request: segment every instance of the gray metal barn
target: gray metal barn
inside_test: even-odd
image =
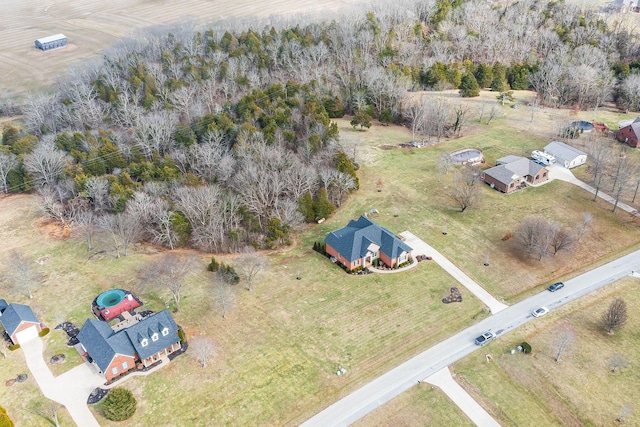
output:
[[[35,40],[35,46],[42,50],[48,50],[63,47],[67,45],[67,37],[63,34],[58,34],[46,37]]]

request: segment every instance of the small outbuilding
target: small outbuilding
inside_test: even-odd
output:
[[[544,147],[544,153],[549,154],[555,158],[557,164],[569,169],[585,164],[587,159],[587,154],[565,143],[557,141],[553,141]]]
[[[44,50],[44,51],[63,47],[67,45],[67,37],[63,34],[57,34],[50,36],[46,37],[35,40],[35,46],[39,49]]]
[[[620,123],[620,127],[616,135],[617,140],[621,142],[625,142],[632,147],[638,147],[639,143],[640,135],[640,117],[630,122],[626,122]]]
[[[42,325],[35,315],[30,307],[26,305],[13,303],[7,305],[5,300],[0,300],[0,307],[4,306],[0,311],[0,321],[13,344],[20,344],[37,337],[42,329]]]

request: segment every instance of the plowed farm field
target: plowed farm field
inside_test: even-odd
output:
[[[202,27],[225,19],[255,17],[264,19],[274,16],[290,16],[298,14],[321,15],[327,18],[327,13],[363,0],[180,0],[21,0],[3,2],[0,15],[0,95],[20,94],[43,87],[54,82],[57,76],[64,72],[73,64],[84,59],[95,56],[118,38],[135,35],[137,30],[154,25],[165,25],[183,21],[188,21]],[[68,39],[68,47],[45,52],[35,49],[34,40],[59,33],[65,34]]]

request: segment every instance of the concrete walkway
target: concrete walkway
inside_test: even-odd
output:
[[[499,423],[479,405],[477,401],[470,395],[454,380],[447,366],[434,374],[425,379],[424,382],[437,386],[469,417],[473,423],[480,427],[501,427]]]
[[[92,369],[90,365],[84,363],[57,377],[53,376],[43,357],[44,345],[42,339],[38,337],[21,344],[21,348],[24,354],[27,365],[31,373],[42,392],[44,396],[65,406],[75,423],[81,427],[100,427],[87,405],[87,399],[92,390],[104,383],[105,379]]]
[[[571,183],[572,184],[578,186],[595,195],[596,189],[576,178],[570,170],[561,166],[555,164],[547,167],[549,171],[549,181],[546,181],[545,183],[555,179]],[[617,207],[635,216],[639,215],[637,210],[623,202],[619,201]],[[598,193],[598,197],[613,205],[615,204],[615,199],[601,190]]]
[[[398,234],[403,238],[405,243],[413,248],[412,255],[414,258],[418,255],[425,255],[430,257],[464,287],[482,301],[486,305],[488,306],[492,314],[494,314],[508,307],[508,306],[498,301],[478,284],[436,250],[432,247],[409,231],[406,231]]]

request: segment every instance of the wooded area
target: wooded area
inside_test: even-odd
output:
[[[289,232],[303,222],[326,218],[359,185],[354,160],[344,152],[333,118],[353,113],[361,125],[372,117],[384,122],[409,123],[413,132],[440,139],[448,123],[458,135],[469,114],[467,110],[438,103],[409,103],[408,90],[459,88],[462,96],[474,96],[480,88],[490,88],[504,99],[512,89],[534,88],[545,105],[596,109],[606,100],[613,99],[626,111],[640,108],[640,50],[636,35],[617,22],[607,23],[596,11],[563,2],[528,1],[493,7],[483,2],[452,0],[373,5],[368,11],[350,12],[339,21],[311,23],[288,28],[249,28],[238,23],[227,23],[202,31],[187,24],[170,29],[149,29],[143,37],[124,39],[105,52],[101,61],[84,64],[60,79],[53,92],[32,94],[21,107],[27,132],[5,125],[0,152],[0,188],[5,192],[39,191],[46,213],[57,220],[85,230],[89,250],[94,230],[103,230],[111,236],[116,253],[126,255],[130,244],[143,239],[172,248],[187,245],[211,252],[238,251],[246,246],[273,247],[287,243]],[[15,113],[18,107],[5,101],[7,113]]]

